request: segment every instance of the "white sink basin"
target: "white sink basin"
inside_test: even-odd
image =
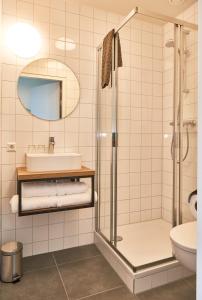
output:
[[[34,154],[30,153],[26,153],[26,166],[27,170],[31,172],[48,171],[54,171],[71,170],[80,169],[81,167],[81,155],[77,153],[55,153],[51,154],[47,153],[36,153]]]

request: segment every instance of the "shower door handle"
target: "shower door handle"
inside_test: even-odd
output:
[[[118,145],[118,133],[117,132],[113,132],[112,135],[112,147],[117,147]]]

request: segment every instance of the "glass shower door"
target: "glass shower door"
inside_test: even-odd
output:
[[[113,90],[110,85],[104,89],[101,88],[101,74],[102,48],[99,48],[97,55],[97,94],[98,92],[97,99],[97,171],[98,177],[97,188],[99,201],[98,202],[99,207],[98,208],[97,229],[107,241],[113,243],[114,239],[114,216],[113,185],[114,179],[113,172],[113,153],[112,140],[113,136],[112,132],[113,128]]]
[[[170,151],[173,131],[173,126],[169,123],[173,123],[174,57],[175,39],[174,34],[174,25],[170,23],[166,25],[149,18],[143,20],[134,18],[119,30],[122,51],[123,67],[117,69],[117,119],[118,139],[117,154],[117,210],[116,214],[117,224],[116,248],[136,270],[159,262],[173,259],[172,251],[169,234],[172,227],[173,209],[173,163]],[[172,44],[166,43],[172,38]]]

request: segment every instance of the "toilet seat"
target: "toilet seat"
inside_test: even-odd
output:
[[[193,254],[196,253],[197,244],[197,240],[196,235],[197,237],[196,230],[197,222],[195,221],[193,222],[191,222],[180,225],[173,228],[172,229],[170,233],[170,237],[171,239],[177,246],[185,251],[193,253]]]

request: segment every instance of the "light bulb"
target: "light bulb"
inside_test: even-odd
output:
[[[6,36],[6,43],[9,49],[13,52],[18,56],[24,58],[29,58],[35,56],[39,51],[41,47],[41,38],[37,30],[32,26],[29,24],[21,22],[17,23],[11,27],[9,29]]]

